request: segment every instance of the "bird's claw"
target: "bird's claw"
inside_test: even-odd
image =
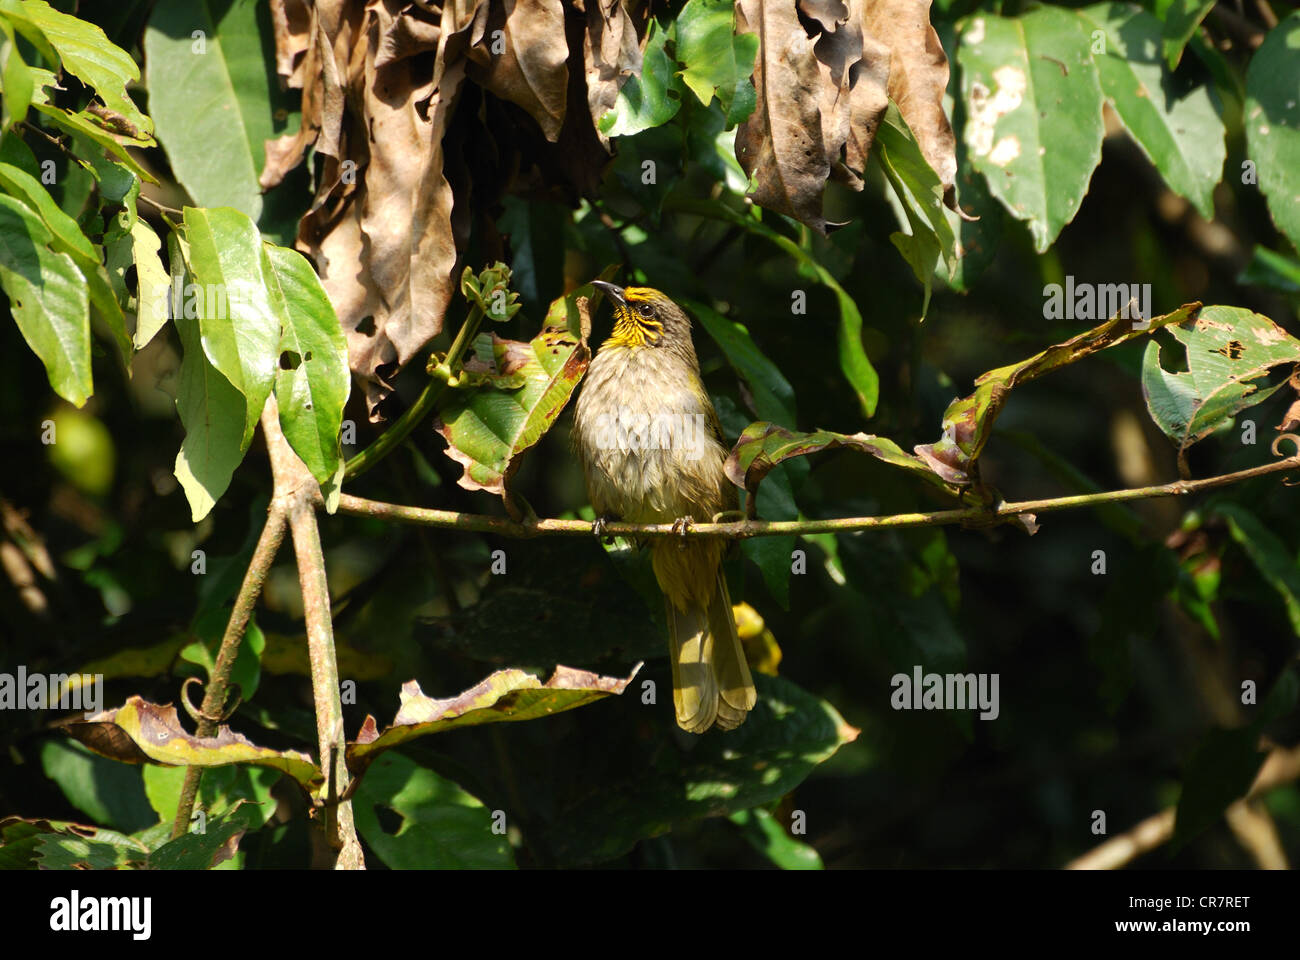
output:
[[[604,515],[598,517],[593,521],[592,528],[592,533],[598,540],[602,540],[607,543],[613,542],[613,537],[607,534],[607,526],[611,517]]]
[[[684,550],[687,543],[687,532],[694,520],[690,517],[680,517],[672,524],[672,533],[679,535],[678,548]]]

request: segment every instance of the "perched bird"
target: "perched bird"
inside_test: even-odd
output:
[[[667,295],[647,287],[626,287],[595,281],[613,303],[615,325],[589,366],[576,408],[574,445],[583,466],[588,494],[598,517],[637,523],[673,523],[682,528],[692,520],[706,522],[736,505],[736,490],[724,473],[726,453],[718,418],[702,382],[687,315]],[[685,730],[701,734],[715,724],[728,730],[743,724],[757,697],[737,630],[721,560],[726,546],[723,540],[656,538],[651,546],[653,570],[666,601],[677,723]]]

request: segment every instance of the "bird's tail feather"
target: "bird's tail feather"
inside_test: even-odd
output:
[[[756,692],[738,635],[725,578],[720,567],[716,574],[716,584],[707,609],[688,600],[685,610],[678,608],[666,597],[666,608],[670,639],[676,719],[680,727],[689,732],[703,733],[715,723],[727,731],[739,726],[756,703]]]

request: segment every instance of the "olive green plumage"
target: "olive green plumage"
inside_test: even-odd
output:
[[[642,287],[621,288],[598,281],[614,304],[615,328],[589,366],[576,409],[574,445],[581,460],[592,505],[599,516],[638,523],[705,522],[736,506],[736,492],[722,469],[727,453],[715,410],[702,383],[687,315],[662,292]],[[701,734],[715,723],[727,730],[742,724],[757,697],[737,632],[721,561],[726,543],[717,539],[656,539],[651,545],[653,570],[665,597],[673,671],[675,716],[682,729]]]

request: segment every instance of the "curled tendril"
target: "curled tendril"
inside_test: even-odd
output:
[[[198,677],[189,677],[183,682],[180,695],[181,704],[191,718],[197,722],[208,721],[215,724],[220,724],[229,718],[242,701],[242,696],[236,688],[232,703],[219,716],[210,716],[192,704],[189,695],[189,690],[192,684],[202,684]]]
[[[1280,447],[1283,441],[1289,441],[1296,450],[1288,459],[1293,459],[1300,460],[1300,436],[1293,433],[1283,433],[1276,437],[1271,446],[1271,450],[1274,456],[1283,457]],[[1292,480],[1283,478],[1282,483],[1287,486],[1295,486],[1300,485],[1300,480]]]

